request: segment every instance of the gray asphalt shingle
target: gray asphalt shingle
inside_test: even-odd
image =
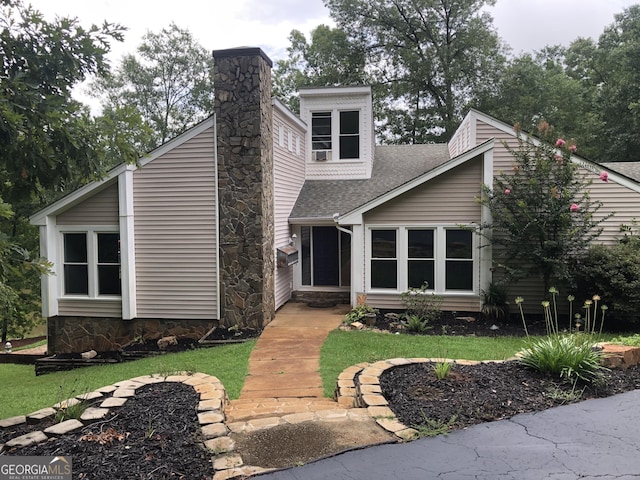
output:
[[[290,216],[290,219],[322,218],[331,219],[334,213],[345,214],[404,184],[450,160],[447,144],[424,144],[422,145],[398,145],[376,146],[371,179],[353,180],[307,180],[304,185]]]
[[[600,163],[600,165],[610,170],[617,172],[634,180],[640,182],[640,162],[609,162],[605,163]]]

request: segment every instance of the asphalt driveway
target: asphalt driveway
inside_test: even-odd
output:
[[[405,444],[384,445],[350,452],[303,466],[264,475],[258,478],[285,480],[367,480],[380,479],[427,480],[431,479],[446,480],[571,480],[575,479],[628,480],[640,478],[640,389],[623,394],[555,408],[539,413],[519,415],[511,419],[479,425],[444,436],[423,439]]]

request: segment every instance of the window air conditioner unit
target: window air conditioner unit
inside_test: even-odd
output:
[[[314,150],[316,151],[312,151],[312,160],[318,162],[330,160],[332,159],[332,151],[330,150]]]

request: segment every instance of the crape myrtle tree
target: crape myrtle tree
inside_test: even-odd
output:
[[[508,280],[513,281],[530,276],[536,276],[542,280],[545,296],[551,286],[564,285],[570,280],[570,259],[584,253],[590,244],[602,231],[600,225],[608,216],[596,218],[595,214],[601,206],[601,202],[591,200],[589,192],[591,181],[570,158],[576,150],[575,143],[554,136],[553,129],[543,120],[537,127],[538,139],[524,133],[517,125],[518,143],[517,148],[506,147],[514,158],[513,170],[496,174],[492,187],[484,184],[480,203],[488,208],[492,217],[491,221],[481,226],[480,232],[495,246],[494,255],[498,267],[503,268]],[[601,181],[607,181],[607,173],[601,173]]]
[[[83,28],[76,19],[62,18],[47,22],[41,14],[19,0],[1,0],[0,5],[0,179],[0,324],[3,342],[10,335],[20,335],[29,330],[29,323],[37,318],[39,290],[39,273],[48,266],[31,253],[37,250],[37,230],[28,224],[28,216],[50,199],[68,192],[69,179],[90,179],[98,177],[104,169],[101,140],[87,108],[72,98],[71,89],[90,75],[104,73],[108,67],[105,58],[110,49],[110,40],[122,40],[123,27],[106,23],[99,27]]]

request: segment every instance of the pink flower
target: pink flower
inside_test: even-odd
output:
[[[565,145],[566,143],[566,141],[564,139],[560,138],[558,138],[555,145],[557,147],[561,147]]]
[[[563,161],[563,157],[561,155],[557,154],[555,154],[553,158],[558,162],[562,162]]]
[[[579,205],[575,203],[573,203],[570,207],[570,211],[572,212],[576,212],[579,211]]]
[[[575,153],[577,150],[577,146],[575,145],[571,145],[569,148],[569,150],[573,153]]]
[[[609,175],[608,174],[606,171],[604,171],[600,174],[599,179],[605,182],[608,182]]]
[[[508,188],[504,190],[504,194],[507,195],[509,195],[511,192],[512,191]]]

